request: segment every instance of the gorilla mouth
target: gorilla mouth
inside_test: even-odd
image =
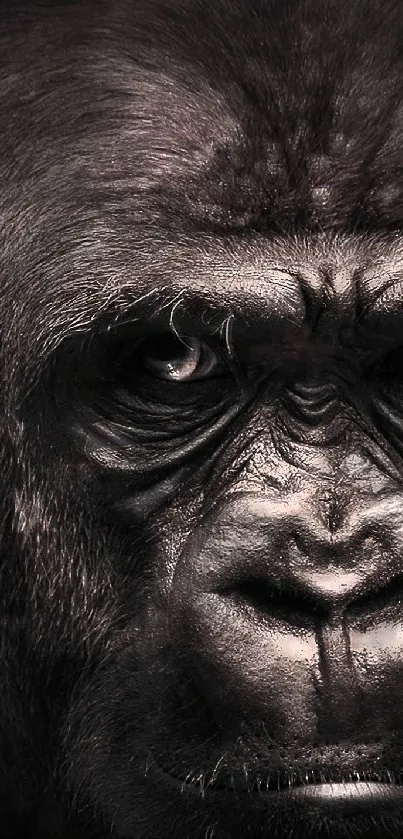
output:
[[[281,769],[267,777],[258,775],[248,780],[232,774],[215,780],[206,774],[196,772],[180,777],[154,763],[154,769],[161,779],[180,789],[184,793],[195,794],[204,797],[208,795],[221,795],[246,794],[250,796],[270,797],[287,793],[302,799],[314,795],[318,797],[334,796],[345,798],[357,796],[368,798],[381,793],[387,797],[397,794],[403,799],[403,785],[401,777],[387,770],[376,772],[354,772],[330,771],[289,773]]]
[[[278,771],[275,776],[265,777],[256,777],[247,781],[243,778],[231,776],[214,780],[200,774],[179,778],[154,763],[154,769],[161,782],[173,786],[183,794],[195,795],[200,797],[225,798],[246,796],[250,799],[269,800],[281,804],[283,800],[289,803],[293,802],[297,805],[314,805],[328,807],[332,805],[351,807],[378,807],[398,806],[403,808],[403,785],[401,776],[387,771],[373,772],[312,772],[294,774]]]
[[[306,778],[287,778],[285,772],[279,774],[278,781],[256,777],[248,783],[239,776],[229,783],[225,777],[203,783],[203,776],[194,775],[183,779],[169,774],[154,764],[154,778],[156,783],[177,796],[188,798],[190,807],[196,807],[196,797],[209,814],[227,825],[227,834],[232,836],[243,835],[243,827],[253,839],[265,835],[288,836],[295,835],[296,839],[312,839],[313,835],[319,839],[344,839],[354,836],[358,839],[385,839],[386,835],[396,838],[402,836],[401,829],[403,809],[403,784],[400,777],[386,770],[379,772],[341,773],[340,769],[320,773],[316,776],[312,773]]]
[[[170,776],[175,783],[180,785],[182,791],[198,792],[202,794],[209,790],[213,793],[230,795],[234,793],[238,794],[243,792],[249,795],[270,796],[286,793],[296,795],[300,798],[307,797],[313,794],[321,797],[335,795],[346,797],[358,794],[363,797],[368,797],[381,791],[388,796],[393,795],[395,790],[399,790],[403,801],[403,785],[398,781],[369,776],[364,780],[355,778],[350,775],[345,777],[339,775],[327,778],[287,781],[265,781],[257,779],[248,785],[237,785],[233,782],[216,782],[207,783],[204,787],[195,781],[183,780]]]
[[[298,780],[287,783],[262,783],[258,779],[248,786],[244,784],[242,788],[221,783],[212,783],[206,787],[187,781],[171,778],[181,795],[197,795],[213,804],[233,810],[235,804],[245,812],[250,806],[257,814],[256,805],[263,815],[267,808],[281,820],[288,818],[293,814],[297,821],[311,819],[326,819],[329,825],[343,818],[345,823],[360,823],[360,819],[370,818],[389,820],[400,819],[403,808],[403,784],[392,780],[369,777],[365,780],[355,780],[350,776],[343,778],[338,778],[323,780]]]

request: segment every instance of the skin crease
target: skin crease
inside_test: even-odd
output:
[[[0,839],[272,839],[377,839],[401,837],[403,803],[403,376],[403,5],[395,0],[87,0],[70,2],[0,0],[0,58],[0,408],[0,575]]]

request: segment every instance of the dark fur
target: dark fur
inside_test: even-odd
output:
[[[219,284],[209,288],[210,275],[231,272],[242,279],[245,268],[263,259],[310,273],[339,250],[346,265],[361,272],[399,247],[403,219],[403,5],[395,0],[118,0],[23,3],[1,2],[0,72],[1,484],[1,542],[0,831],[2,838],[64,839],[114,836],[141,839],[183,839],[275,836],[275,828],[253,813],[239,832],[240,818],[202,799],[171,794],[149,775],[156,755],[181,777],[215,767],[224,747],[209,744],[212,712],[192,684],[192,662],[173,653],[167,625],[164,579],[171,580],[172,564],[206,510],[202,492],[207,486],[217,499],[233,477],[233,454],[207,442],[201,452],[190,433],[186,441],[197,453],[173,468],[163,448],[131,440],[129,430],[114,426],[113,403],[96,412],[108,376],[91,379],[95,359],[107,357],[108,336],[141,320],[175,325],[178,308],[194,286],[203,289],[206,316],[231,347],[230,322],[240,302]],[[245,746],[236,727],[226,735],[227,770],[249,764],[256,777],[255,753],[267,758],[257,732],[247,731]],[[386,768],[398,767],[399,747]],[[386,469],[396,466],[388,454]]]

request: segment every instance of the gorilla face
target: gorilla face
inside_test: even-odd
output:
[[[111,0],[2,2],[0,41],[0,279],[1,473],[0,722],[1,822],[3,839],[214,839],[399,838],[403,819],[403,154],[403,6],[392,0]]]

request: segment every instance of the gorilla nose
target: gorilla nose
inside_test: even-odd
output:
[[[376,597],[402,575],[387,544],[388,523],[379,509],[375,516],[373,507],[364,515],[352,521],[347,518],[336,528],[331,528],[310,508],[305,517],[293,516],[292,505],[269,505],[266,499],[256,498],[227,508],[227,514],[221,517],[219,532],[213,526],[193,555],[193,572],[205,590],[233,596],[240,605],[242,601],[260,612],[264,609],[268,613],[280,609],[287,618],[298,615],[317,617],[321,613],[341,612],[351,604]],[[301,510],[300,500],[294,507]]]
[[[257,573],[239,581],[237,588],[238,595],[260,611],[264,610],[273,613],[281,611],[286,619],[298,622],[302,616],[305,621],[310,615],[314,618],[325,617],[330,611],[339,610],[373,591],[377,588],[375,581],[371,585],[371,576],[364,573],[351,573],[342,568],[334,568],[323,571],[301,571],[283,573],[278,577],[273,568],[270,573],[264,576]]]
[[[301,530],[292,530],[278,538],[274,550],[270,552],[269,562],[251,572],[247,586],[248,591],[253,580],[257,583],[265,581],[264,587],[287,605],[294,608],[298,603],[300,608],[316,613],[334,608],[341,608],[361,599],[374,595],[389,583],[391,575],[385,567],[385,560],[380,546],[374,537],[366,533],[341,534],[337,540],[330,535],[320,538],[314,530],[305,531],[301,540]]]

